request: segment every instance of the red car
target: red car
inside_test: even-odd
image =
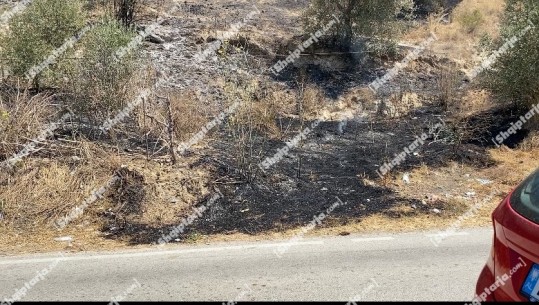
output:
[[[539,169],[508,195],[495,210],[492,215],[494,230],[494,241],[490,256],[478,280],[474,302],[476,304],[487,301],[539,301]]]

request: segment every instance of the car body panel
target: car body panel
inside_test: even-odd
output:
[[[522,287],[530,272],[534,264],[539,264],[539,225],[519,214],[512,206],[510,201],[513,195],[512,191],[500,204],[495,210],[492,215],[494,230],[494,240],[493,245],[489,259],[478,280],[476,291],[477,295],[489,290],[490,285],[498,283],[491,296],[490,293],[485,301],[530,301],[521,291]]]

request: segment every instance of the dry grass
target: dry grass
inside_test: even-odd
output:
[[[6,90],[0,94],[0,160],[4,160],[10,157],[15,153],[21,150],[24,145],[40,134],[48,122],[50,116],[52,117],[53,110],[50,104],[53,99],[53,96],[46,94],[31,95],[27,92]]]
[[[141,156],[137,158],[105,151],[93,142],[83,142],[72,150],[80,153],[77,159],[69,158],[42,159],[27,157],[14,174],[0,173],[0,220],[0,235],[5,236],[0,243],[3,249],[33,251],[40,248],[54,250],[62,249],[65,245],[53,241],[54,237],[69,235],[75,236],[75,246],[64,250],[84,250],[127,246],[122,240],[112,242],[104,240],[101,230],[108,225],[126,221],[151,226],[159,226],[177,224],[201,198],[209,194],[210,171],[205,167],[194,170],[182,165],[176,168],[156,162],[148,162]],[[67,215],[78,206],[96,190],[105,185],[115,175],[121,173],[122,178],[121,182],[108,189],[103,198],[89,205],[81,216],[73,220],[60,232],[52,226],[56,220]],[[189,164],[195,160],[185,157],[184,161]],[[115,213],[112,219],[104,214],[110,212]]]
[[[139,105],[139,109],[134,114],[138,129],[136,134],[140,136],[142,142],[147,144],[145,149],[150,157],[159,154],[159,152],[166,152],[165,147],[170,147],[170,140],[169,125],[172,124],[173,146],[177,147],[179,143],[188,140],[205,126],[215,115],[214,107],[210,107],[209,103],[200,99],[195,91],[185,91],[181,92],[174,90],[167,90],[149,99],[147,99]]]
[[[443,107],[447,110],[453,107],[456,101],[459,81],[458,72],[455,67],[450,66],[441,68],[441,73],[437,83],[440,96],[440,102]]]
[[[432,51],[437,54],[442,54],[452,59],[468,61],[473,60],[476,51],[476,47],[481,38],[486,35],[496,39],[499,35],[499,25],[505,4],[505,0],[464,0],[455,8],[451,15],[447,24],[438,22],[442,16],[433,15],[428,18],[427,25],[413,30],[406,34],[403,39],[410,42],[418,43],[427,38],[431,32],[437,34],[438,40],[431,45]]]
[[[462,20],[469,16],[471,14],[475,14],[479,11],[481,21],[475,29],[475,34],[486,33],[492,36],[495,36],[499,34],[498,28],[500,19],[505,5],[505,0],[476,0],[470,1],[464,0],[461,4],[457,6],[453,12],[454,20],[461,20],[458,25],[461,29],[465,29],[466,24],[462,24]]]
[[[208,105],[203,105],[194,92],[175,92],[168,95],[170,99],[171,108],[174,130],[175,135],[178,140],[185,141],[193,134],[197,132],[207,123],[210,110]],[[166,109],[163,109],[161,115],[163,120],[166,120]]]
[[[402,183],[401,174],[394,177],[387,175],[386,181],[366,182],[370,184],[375,183],[393,188],[401,197],[417,198],[417,194],[423,194],[427,207],[434,207],[440,205],[444,206],[440,215],[433,214],[415,213],[415,209],[407,205],[397,205],[387,212],[373,215],[361,220],[361,222],[344,225],[337,225],[317,230],[309,235],[336,235],[342,232],[354,233],[391,232],[400,232],[424,230],[442,230],[454,224],[456,217],[462,215],[474,204],[481,203],[482,205],[478,213],[461,223],[462,228],[484,226],[491,226],[491,213],[503,197],[535,168],[534,166],[539,166],[538,159],[538,152],[527,152],[504,148],[490,150],[491,157],[500,164],[499,165],[481,170],[456,163],[449,164],[448,166],[436,169],[423,165],[410,172],[411,184]],[[492,180],[491,184],[483,185],[476,179],[485,179]],[[476,193],[475,197],[469,198],[464,194],[472,191]],[[393,218],[392,214],[409,215],[406,217]],[[498,195],[486,201],[495,190]]]
[[[19,176],[6,186],[1,188],[0,193],[4,208],[3,210],[4,216],[8,224],[16,228],[26,229],[36,226],[42,227],[52,222],[54,215],[60,217],[62,206],[69,204],[70,200],[77,198],[81,189],[82,183],[77,177],[71,175],[68,165],[51,162],[48,166],[24,167],[19,170],[23,172]],[[20,190],[33,190],[31,191],[20,192]]]
[[[472,90],[467,90],[462,98],[458,103],[454,103],[452,107],[449,108],[452,113],[456,114],[461,117],[469,117],[477,113],[485,111],[491,108],[494,104],[493,97],[491,93],[485,90],[479,89],[470,89]]]
[[[231,105],[236,102],[240,103],[235,112],[230,117],[228,121],[228,126],[236,136],[246,136],[250,137],[254,132],[270,135],[277,133],[277,128],[275,118],[277,115],[277,108],[278,104],[273,99],[265,100],[266,96],[261,90],[259,82],[254,80],[243,83],[245,84],[228,82],[225,88],[225,93],[229,104]]]
[[[64,159],[36,159],[28,158],[21,162],[13,175],[3,174],[2,181],[8,181],[0,186],[0,200],[3,204],[4,221],[17,229],[26,230],[33,230],[37,228],[46,228],[51,226],[53,221],[69,212],[71,208],[81,203],[83,199],[89,196],[95,187],[103,185],[111,176],[119,165],[118,159],[113,155],[109,154],[103,155],[103,151],[91,143],[82,143],[78,150],[81,154],[77,160],[68,158]]]
[[[321,109],[325,107],[325,103],[326,99],[324,94],[321,89],[317,87],[312,85],[308,85],[304,90],[302,96],[301,104],[303,113],[301,114],[307,119],[314,119],[319,117]]]
[[[130,166],[144,177],[144,187],[146,190],[146,197],[143,203],[143,210],[139,222],[152,225],[174,224],[179,222],[186,213],[191,213],[190,209],[201,198],[203,198],[210,193],[209,184],[211,178],[210,173],[203,168],[195,169],[190,169],[185,167],[173,168],[167,165],[163,165],[155,164],[149,165],[144,162],[132,162]]]
[[[519,144],[519,149],[523,150],[524,151],[531,152],[539,149],[539,132],[537,131],[532,131],[528,136],[523,142]]]
[[[270,100],[265,101],[260,101],[254,102],[254,101],[242,103],[237,112],[236,112],[231,120],[231,127],[237,129],[251,129],[270,138],[274,138],[279,137],[281,133],[276,121],[279,111],[278,104]]]
[[[500,148],[491,150],[490,153],[495,161],[499,162],[499,165],[493,168],[484,169],[483,171],[488,178],[495,180],[501,184],[500,190],[508,190],[514,187],[534,170],[539,167],[539,151],[523,151],[517,149],[513,150],[503,146]]]
[[[465,212],[474,204],[481,203],[482,205],[477,214],[462,222],[462,228],[484,226],[491,226],[491,213],[504,197],[526,177],[539,166],[539,150],[532,151],[514,150],[503,147],[499,149],[492,149],[488,152],[498,165],[483,169],[478,169],[454,163],[442,168],[433,169],[426,166],[421,166],[410,173],[411,184],[405,185],[401,183],[399,178],[385,185],[397,186],[395,190],[402,196],[414,198],[419,194],[425,194],[431,198],[436,197],[447,201],[448,205],[460,207]],[[337,234],[343,231],[354,233],[383,232],[394,232],[444,229],[455,222],[455,218],[433,215],[419,215],[410,217],[394,219],[385,215],[373,215],[363,220],[359,223],[319,230],[316,234]],[[466,198],[465,192],[475,191],[477,195],[473,198]],[[487,179],[493,183],[483,185],[475,179]],[[493,192],[497,192],[497,196],[487,201]]]
[[[285,122],[284,118],[298,118],[300,114],[304,120],[310,120],[318,117],[321,109],[324,107],[325,98],[321,90],[315,86],[310,85],[305,87],[301,93],[296,94],[287,89],[276,86],[272,88],[267,88],[254,81],[245,93],[229,92],[229,101],[231,102],[235,97],[242,101],[241,105],[235,113],[230,117],[229,124],[232,128],[237,128],[250,126],[257,132],[271,139],[281,139],[286,136],[290,126]]]

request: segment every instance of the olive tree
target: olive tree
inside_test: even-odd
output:
[[[528,105],[539,100],[539,47],[538,43],[539,39],[539,1],[535,0],[507,0],[501,28],[501,39],[495,48],[499,57],[492,66],[492,69],[485,79],[490,88],[508,101],[515,101],[523,105]],[[500,52],[499,49],[505,49],[505,52]],[[510,47],[506,46],[510,43]]]
[[[326,27],[334,18],[339,18],[339,23],[331,28],[327,34],[331,36],[337,44],[346,49],[350,49],[355,36],[359,35],[364,36],[373,36],[377,38],[387,39],[391,39],[395,32],[394,22],[400,14],[413,12],[414,2],[411,0],[336,0],[332,1],[320,0],[312,0],[309,7],[304,15],[304,19],[307,31],[313,32]]]

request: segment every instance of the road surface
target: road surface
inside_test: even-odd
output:
[[[146,250],[94,253],[62,254],[57,253],[38,255],[0,258],[0,298],[12,298],[19,290],[18,298],[25,301],[45,300],[50,301],[110,301],[113,297],[117,301],[204,301],[351,301],[471,301],[476,280],[488,256],[492,241],[492,229],[470,229],[446,238],[436,247],[429,237],[437,232],[372,235],[353,235],[337,237],[304,238],[293,244],[288,240],[251,243],[231,243],[202,246],[168,246],[164,249],[150,248]]]

